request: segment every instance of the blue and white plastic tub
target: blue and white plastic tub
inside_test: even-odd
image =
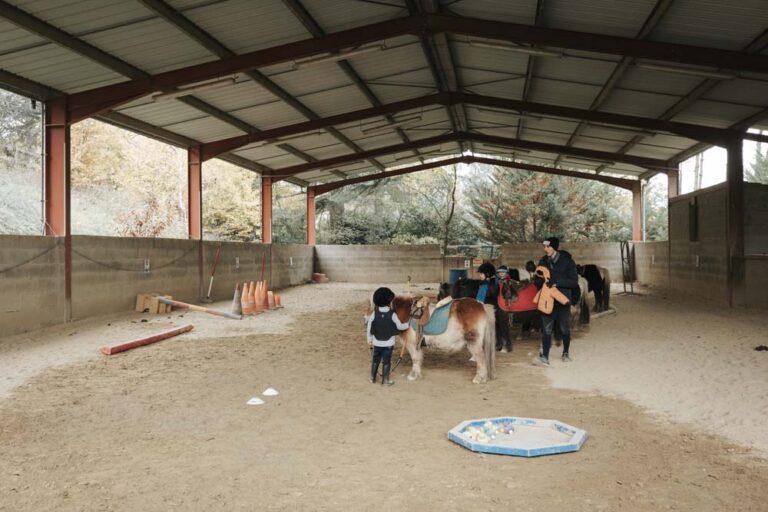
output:
[[[474,452],[488,453],[524,457],[533,457],[579,451],[587,438],[586,431],[556,420],[504,416],[504,417],[473,419],[462,422],[448,432],[448,439]]]

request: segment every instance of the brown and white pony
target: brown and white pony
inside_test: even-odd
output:
[[[432,336],[424,335],[425,344],[429,348],[454,353],[466,347],[476,363],[476,373],[473,383],[482,383],[494,378],[495,364],[495,322],[493,306],[484,305],[473,298],[454,299],[451,303],[447,328],[443,334]],[[418,298],[399,296],[393,301],[393,308],[402,322],[413,317],[418,325],[425,325],[430,317],[429,300],[426,296]],[[400,338],[412,358],[412,369],[408,376],[408,380],[415,380],[421,377],[421,369],[424,353],[419,332],[412,327],[401,333]]]

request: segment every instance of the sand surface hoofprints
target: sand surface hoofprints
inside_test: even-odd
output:
[[[392,389],[367,383],[369,352],[363,341],[361,315],[373,286],[329,284],[295,288],[284,293],[285,309],[238,322],[194,313],[153,317],[137,314],[95,320],[2,341],[0,350],[4,397],[0,398],[0,510],[359,510],[364,508],[406,510],[697,510],[764,510],[768,497],[768,462],[759,456],[760,434],[740,440],[716,421],[726,401],[762,392],[749,409],[732,408],[729,415],[749,430],[765,412],[756,409],[766,395],[752,370],[730,375],[757,343],[739,338],[759,333],[748,314],[720,317],[714,312],[692,313],[681,305],[638,297],[615,297],[620,314],[595,320],[590,330],[573,341],[574,363],[545,369],[530,364],[539,342],[518,342],[513,353],[498,355],[498,378],[487,385],[471,385],[474,370],[465,353],[449,356],[427,353],[421,382],[406,382],[407,362],[397,369]],[[580,453],[531,459],[474,454],[446,440],[446,431],[465,419],[505,415],[552,418],[586,429],[590,436]],[[189,322],[196,324],[193,333],[111,357],[98,355],[98,346]],[[280,392],[256,407],[245,403],[270,386]],[[748,354],[756,368],[765,368],[764,352]],[[702,374],[714,374],[712,384]]]

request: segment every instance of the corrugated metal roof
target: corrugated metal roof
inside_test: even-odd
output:
[[[765,0],[742,0],[727,2],[720,0],[679,0],[674,2],[651,35],[651,40],[673,41],[678,43],[735,50],[741,50],[764,31],[768,25],[768,5]]]
[[[147,72],[154,73],[217,59],[212,53],[138,2],[119,0],[11,0],[21,9]],[[171,5],[237,54],[310,37],[308,30],[281,0],[171,0]],[[765,0],[744,0],[726,5],[718,0],[676,0],[651,35],[651,39],[740,50],[768,26],[768,9]],[[0,68],[66,92],[85,90],[127,79],[107,68],[0,19]],[[536,57],[535,73],[527,95],[530,101],[589,109],[620,57],[568,49],[566,59]],[[353,56],[349,62],[383,104],[436,92],[436,85],[418,38],[409,35],[390,39],[387,50]],[[371,107],[371,103],[336,63],[328,62],[294,70],[289,62],[259,70],[321,117]],[[526,54],[469,45],[465,37],[449,35],[459,80],[467,92],[517,99],[522,98],[525,74],[531,58]],[[546,26],[571,30],[635,37],[657,0],[546,0],[542,20]],[[600,110],[648,117],[658,116],[701,83],[700,77],[629,67]],[[724,80],[674,119],[713,126],[727,126],[768,107],[768,78],[751,74],[749,79]],[[261,130],[307,120],[305,116],[251,81],[195,94],[199,99]],[[241,130],[175,100],[156,102],[143,98],[119,107],[121,113],[200,141],[210,141],[241,134]],[[399,1],[303,0],[303,5],[327,33],[407,15],[407,10]],[[537,0],[476,0],[443,4],[447,12],[471,17],[532,24]],[[576,121],[532,116],[523,120],[522,138],[564,145],[577,125]],[[576,140],[576,146],[615,151],[632,138],[632,131],[588,124]],[[518,117],[501,113],[485,112],[466,106],[470,127],[505,137],[516,137]],[[629,153],[666,159],[695,142],[666,133],[644,138]],[[295,147],[320,160],[349,153],[350,149],[326,132],[289,141]],[[425,107],[421,122],[403,128],[412,140],[437,135],[450,127],[445,107]],[[272,146],[252,146],[238,150],[236,154],[278,168],[304,161]],[[344,134],[365,150],[403,143],[396,133],[364,134],[358,122],[339,127]],[[343,166],[357,173],[373,170],[369,162],[356,162]],[[396,160],[407,153],[378,158],[389,167],[416,159]],[[634,175],[642,171],[619,163],[611,170]],[[318,170],[304,175],[310,177],[329,176],[327,171]],[[550,163],[554,155],[528,153],[529,158],[547,157]],[[381,123],[385,119],[379,116],[366,122]],[[474,146],[504,153],[503,149]],[[451,142],[444,149],[457,147]]]
[[[548,0],[545,7],[546,11],[545,19],[547,26],[569,30],[627,37],[635,37],[656,4],[656,0]]]

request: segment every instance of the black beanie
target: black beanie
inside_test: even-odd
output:
[[[555,237],[548,237],[550,238],[546,238],[544,242],[548,242],[549,243],[544,245],[548,245],[557,251],[559,248],[560,243],[559,238]]]

